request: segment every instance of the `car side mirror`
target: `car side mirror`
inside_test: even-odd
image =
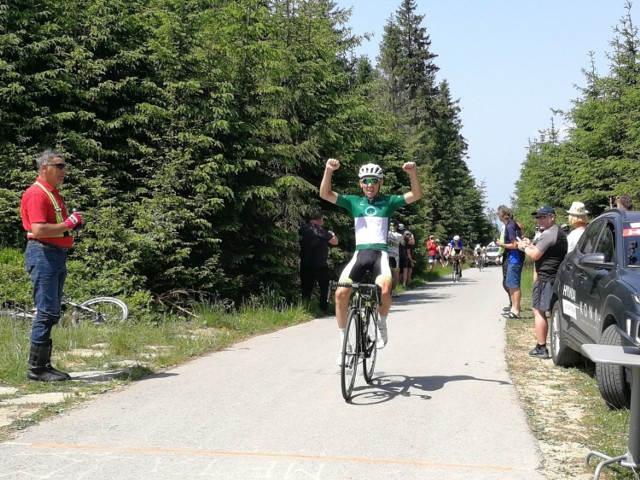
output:
[[[610,270],[614,268],[613,262],[605,262],[605,254],[601,253],[590,253],[585,255],[577,262],[582,266],[583,266],[595,269],[603,269]]]

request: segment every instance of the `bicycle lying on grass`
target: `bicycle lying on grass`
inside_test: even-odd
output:
[[[377,335],[378,307],[381,301],[381,287],[374,284],[335,282],[331,281],[329,292],[338,287],[352,288],[353,293],[350,299],[341,360],[341,389],[344,400],[348,401],[351,397],[359,363],[362,362],[364,379],[367,383],[371,383],[374,371],[377,355]]]
[[[123,322],[128,319],[129,311],[127,305],[122,301],[113,297],[96,297],[80,303],[73,302],[67,299],[63,299],[63,309],[71,310],[70,320],[72,325],[76,326],[90,322],[96,325]],[[14,319],[25,319],[32,320],[35,316],[35,310],[29,310],[13,305],[7,305],[3,303],[0,307],[0,317],[8,317]]]

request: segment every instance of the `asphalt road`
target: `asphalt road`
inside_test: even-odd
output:
[[[498,267],[483,269],[465,270],[462,282],[454,285],[447,279],[410,291],[396,299],[389,318],[389,345],[379,353],[373,385],[366,385],[359,373],[351,405],[341,398],[339,369],[334,363],[340,347],[334,318],[320,319],[249,340],[136,383],[119,392],[106,394],[23,432],[14,440],[0,444],[0,479],[234,479],[321,480],[465,479],[542,480],[540,455],[506,370],[504,324],[499,314],[506,300]]]

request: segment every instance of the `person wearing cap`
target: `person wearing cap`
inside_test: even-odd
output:
[[[328,259],[329,245],[334,246],[338,244],[338,238],[334,233],[324,227],[324,217],[321,211],[311,213],[308,223],[302,225],[299,230],[300,242],[300,265],[301,295],[304,300],[310,301],[314,284],[317,282],[320,290],[319,306],[321,311],[326,313],[328,306],[327,300],[330,278],[330,271],[328,265]]]
[[[541,229],[542,233],[536,244],[532,244],[529,239],[519,239],[516,246],[534,261],[534,271],[532,297],[532,308],[534,316],[534,326],[537,344],[529,353],[530,356],[540,358],[549,358],[549,353],[546,344],[548,329],[547,311],[549,310],[553,284],[560,265],[567,252],[567,236],[556,223],[556,217],[555,210],[549,206],[542,206],[532,213]]]
[[[331,158],[327,160],[320,188],[320,197],[349,211],[354,216],[355,239],[356,247],[354,256],[339,276],[339,282],[359,282],[369,270],[375,283],[381,287],[382,293],[378,324],[379,333],[378,348],[383,348],[388,342],[387,318],[391,304],[392,276],[388,256],[387,234],[389,226],[389,220],[395,211],[422,198],[422,187],[419,180],[415,162],[405,162],[401,168],[409,175],[411,190],[403,195],[379,195],[380,189],[383,183],[383,169],[377,164],[368,164],[361,166],[358,175],[363,196],[337,194],[332,188],[332,174],[342,166],[337,159]],[[345,332],[351,288],[338,287],[335,294],[336,308],[336,316],[342,348]],[[338,356],[340,364],[342,355]]]
[[[51,382],[71,380],[70,375],[54,368],[51,364],[53,342],[51,337],[52,329],[60,321],[63,289],[67,274],[67,253],[74,243],[72,232],[84,223],[82,212],[74,212],[69,215],[64,202],[57,189],[63,182],[67,173],[67,164],[64,157],[59,152],[49,149],[41,153],[37,159],[38,175],[34,184],[28,188],[22,196],[20,210],[23,227],[27,232],[27,244],[25,254],[25,265],[33,287],[33,295],[36,311],[32,324],[27,375],[29,381]]]
[[[565,212],[568,214],[568,225],[574,229],[572,230],[567,237],[568,245],[567,253],[573,251],[585,230],[588,225],[588,215],[589,213],[586,209],[584,203],[576,201],[572,203],[571,208]]]
[[[438,250],[438,246],[435,240],[435,235],[430,235],[426,243],[425,242],[425,247],[427,251],[429,267],[429,271],[431,271],[435,268]]]

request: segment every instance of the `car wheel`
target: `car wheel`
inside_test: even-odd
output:
[[[603,398],[607,404],[612,409],[621,409],[630,407],[631,388],[626,379],[625,367],[618,365],[596,363],[596,376],[598,387]],[[611,325],[605,329],[600,340],[600,344],[618,346],[622,346],[622,339],[616,330],[615,325]]]
[[[582,355],[568,347],[565,340],[564,321],[562,314],[561,301],[559,300],[553,305],[550,326],[551,356],[554,364],[563,367],[569,367],[574,366],[581,361]]]

